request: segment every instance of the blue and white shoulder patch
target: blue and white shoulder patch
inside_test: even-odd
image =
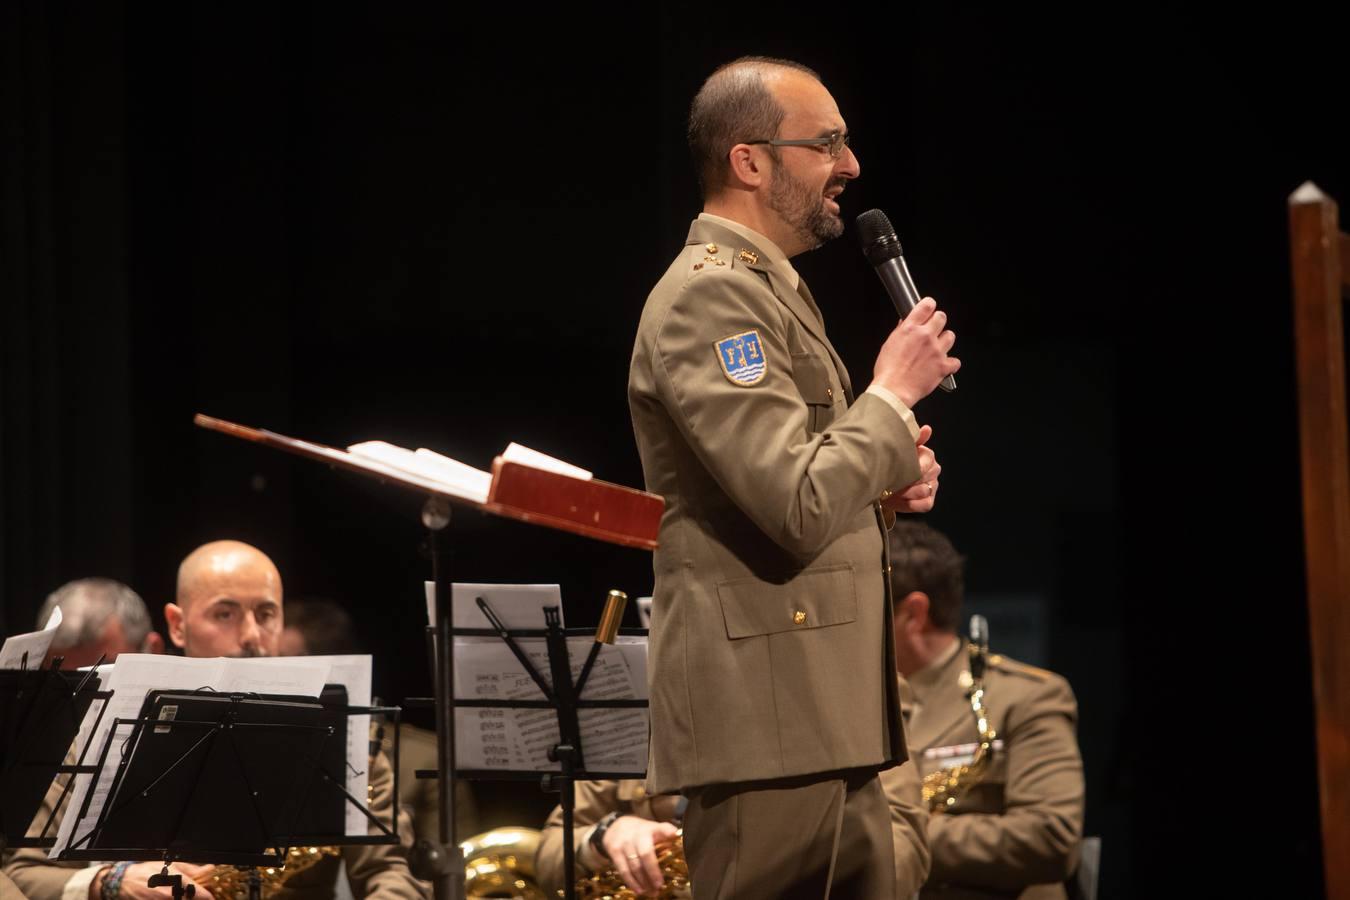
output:
[[[767,362],[757,330],[751,330],[727,337],[715,342],[719,363],[725,375],[732,383],[742,386],[752,386],[762,381],[766,374]]]

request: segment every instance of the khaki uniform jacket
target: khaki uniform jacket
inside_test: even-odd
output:
[[[399,724],[399,786],[401,810],[407,814],[412,824],[411,833],[401,833],[404,843],[410,845],[420,838],[436,842],[440,841],[439,820],[439,791],[437,779],[420,779],[416,777],[416,770],[436,770],[438,765],[436,733],[404,722]],[[476,799],[467,781],[455,779],[455,799],[456,839],[461,842],[478,833],[481,829]],[[385,756],[393,758],[393,734],[386,733],[382,746]]]
[[[886,551],[876,498],[886,489],[913,483],[920,475],[913,439],[899,413],[876,395],[864,394],[852,404],[847,372],[825,336],[822,318],[808,292],[794,290],[783,272],[736,232],[710,221],[695,220],[685,247],[646,300],[631,361],[628,396],[647,489],[664,497],[666,505],[654,559],[655,582],[650,651],[651,748],[647,789],[662,794],[714,783],[774,779],[856,767],[882,767],[907,757],[894,674]],[[754,372],[759,353],[763,365],[750,383],[738,383],[731,374]],[[749,335],[737,352],[736,337]]]
[[[923,898],[975,898],[1020,897],[1026,900],[1048,900],[1066,897],[1062,882],[1072,874],[1082,833],[1084,798],[1083,768],[1075,731],[1077,707],[1069,682],[1055,674],[994,654],[985,675],[985,707],[1001,744],[983,778],[951,811],[931,816],[928,834],[933,859],[929,885],[923,890]],[[915,674],[911,681],[918,707],[909,724],[910,752],[922,775],[968,759],[979,734],[966,694],[968,657],[963,646],[941,665]]]
[[[930,856],[926,838],[927,813],[922,804],[920,783],[916,768],[911,762],[889,770],[882,783],[890,810],[896,872],[896,897],[912,897],[924,882],[929,872]],[[585,781],[577,783],[574,813],[575,851],[578,859],[592,826],[611,811],[655,820],[659,818],[653,807],[653,800],[639,780]],[[562,888],[563,867],[563,835],[561,807],[555,807],[542,832],[535,863],[537,881],[547,890]],[[577,875],[586,874],[579,865]]]
[[[676,804],[674,797],[654,798],[648,794],[641,780],[628,779],[617,781],[580,781],[576,783],[574,814],[574,849],[579,858],[593,825],[610,812],[617,811],[622,815],[632,815],[655,821],[671,821]],[[545,890],[562,889],[564,880],[563,819],[561,806],[556,806],[549,816],[542,831],[535,862],[536,880]],[[654,807],[653,799],[658,799],[669,815],[661,816]],[[577,877],[588,873],[579,863],[576,872]]]
[[[328,857],[288,879],[285,889],[270,895],[276,900],[329,900],[333,897],[339,867],[344,861],[354,896],[390,900],[430,900],[431,890],[412,877],[407,865],[406,851],[402,845],[343,846],[340,857]],[[48,860],[46,849],[24,849],[6,855],[3,870],[31,900],[60,900],[65,885],[75,871],[86,866],[84,862],[55,862]],[[369,808],[378,819],[388,823],[394,806],[392,769],[384,753],[371,757]],[[49,790],[29,835],[38,835],[59,798],[67,776],[60,775]],[[56,834],[69,800],[69,796],[63,802],[48,834]],[[405,816],[399,825],[401,837],[406,837],[410,822]],[[370,834],[380,833],[372,824]]]
[[[2,872],[0,872],[0,900],[26,900],[25,896],[12,881]]]

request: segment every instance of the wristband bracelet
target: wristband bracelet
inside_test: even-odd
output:
[[[123,880],[126,872],[133,863],[124,861],[115,864],[104,880],[100,892],[101,900],[115,900],[120,895]]]
[[[612,811],[601,818],[594,828],[589,837],[589,841],[594,848],[599,852],[602,857],[606,856],[603,844],[603,840],[606,832],[613,823],[621,814],[617,811]]]

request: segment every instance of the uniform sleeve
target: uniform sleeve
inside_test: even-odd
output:
[[[1083,769],[1075,732],[1076,704],[1068,682],[1055,677],[1039,685],[1036,692],[1005,715],[1003,740],[1006,754],[1005,812],[1001,815],[976,813],[934,815],[929,822],[929,839],[933,854],[932,881],[1013,890],[1029,885],[1062,881],[1071,874],[1081,837],[1084,797]]]
[[[10,900],[11,896],[15,900],[28,900],[25,896],[8,876],[2,871],[0,871],[0,898],[5,898],[5,900]]]
[[[912,760],[881,772],[880,778],[890,812],[890,816],[896,874],[895,897],[900,898],[914,897],[928,878],[931,858],[927,835],[928,814],[922,803],[921,785],[916,766]]]
[[[47,849],[26,848],[4,851],[3,871],[29,900],[60,900],[70,878],[88,866],[83,862],[58,862],[47,859]],[[59,800],[66,780],[72,776],[63,774],[58,776],[48,790],[36,816],[27,833],[31,837],[40,836],[49,816]],[[60,808],[47,833],[51,835],[57,834],[69,800],[69,795],[60,803]],[[66,760],[73,763],[73,757]]]
[[[592,827],[609,812],[619,809],[618,781],[582,781],[576,783],[574,814],[574,847],[579,861]],[[561,806],[556,806],[549,816],[541,833],[541,837],[535,860],[536,880],[547,891],[562,890],[564,882],[563,818]]]
[[[348,877],[355,896],[383,900],[429,900],[431,893],[429,886],[413,877],[408,866],[406,848],[400,844],[367,846],[349,846],[342,849]],[[392,766],[381,750],[371,759],[369,811],[380,821],[390,824],[394,807]],[[407,834],[412,822],[403,812],[399,820],[400,835]],[[372,822],[368,833],[379,834],[379,830]]]
[[[794,361],[788,344],[783,305],[757,276],[744,269],[697,274],[679,292],[657,329],[652,364],[657,392],[683,436],[722,489],[774,542],[802,558],[810,558],[843,533],[857,514],[889,487],[911,483],[920,477],[916,450],[905,421],[883,398],[866,392],[821,433],[809,433],[808,410],[798,380],[820,376],[807,370],[809,360]],[[763,376],[753,384],[737,384],[727,375],[719,358],[718,341],[755,331],[764,362]]]

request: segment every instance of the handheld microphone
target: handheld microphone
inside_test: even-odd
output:
[[[878,208],[861,213],[856,220],[860,243],[865,256],[872,265],[886,290],[901,320],[918,304],[921,298],[906,265],[901,246],[895,231],[885,214]],[[952,392],[956,390],[956,384],[952,375],[946,375],[938,385],[943,391]]]

